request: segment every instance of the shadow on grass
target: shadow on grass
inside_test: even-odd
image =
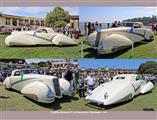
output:
[[[27,48],[32,47],[30,48],[34,47],[32,48],[43,47],[54,47],[59,48],[64,47],[62,48],[67,47],[75,47],[79,45],[80,44],[76,45],[66,45],[62,46],[52,45],[31,45],[23,46],[25,45],[15,46],[10,46],[8,47],[15,48],[22,48],[20,47],[24,48]]]
[[[106,106],[102,105],[99,105],[95,103],[91,103],[85,104],[88,106],[94,108],[98,110],[109,110],[114,108],[117,107],[124,105],[131,102],[139,96],[146,95],[150,93],[152,93],[152,91],[148,92],[144,94],[141,95],[141,94],[134,96],[134,98],[127,101],[126,101],[119,103],[111,105]],[[154,109],[152,108],[144,108],[143,111],[154,111]]]
[[[108,54],[103,54],[99,55],[97,54],[97,50],[96,50],[91,47],[91,48],[84,49],[84,52],[88,52],[88,54],[83,57],[86,58],[99,58],[97,59],[102,58],[106,58],[110,59],[111,58],[115,58],[123,54],[131,49],[131,47],[126,48],[122,50],[118,51],[114,53]],[[142,41],[146,43],[141,43],[139,42],[134,44],[134,48],[138,47],[139,46],[147,44],[153,41],[148,42]],[[130,57],[127,58],[129,59],[133,58],[133,57],[130,53]]]
[[[0,99],[9,99],[11,97],[1,96],[0,95]]]
[[[144,108],[143,111],[156,111],[152,108]]]
[[[102,105],[99,105],[95,103],[89,103],[85,105],[93,108],[94,108],[98,110],[109,110],[114,108],[120,106],[124,105],[132,101],[134,99],[131,99],[131,100],[119,103],[111,105],[106,106]]]
[[[72,96],[64,96],[63,98],[59,99],[55,99],[55,101],[51,103],[42,103],[38,102],[26,97],[25,98],[38,105],[42,107],[49,108],[47,109],[54,110],[58,110],[62,109],[61,104],[62,103],[66,103],[74,101],[79,100],[79,98]]]

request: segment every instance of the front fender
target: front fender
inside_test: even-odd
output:
[[[70,87],[70,83],[66,80],[62,78],[60,79],[59,80],[59,81],[61,89],[62,94],[65,95],[70,93],[70,89],[69,91]]]
[[[50,88],[44,83],[40,81],[35,81],[37,82],[33,82],[24,87],[21,91],[22,94],[27,97],[36,101],[44,103],[52,103],[54,100],[54,93],[51,88]]]
[[[10,77],[8,77],[3,81],[3,85],[4,85],[6,89],[10,89],[11,88],[11,84]]]
[[[149,82],[141,88],[140,93],[143,94],[150,92],[153,88],[154,86],[152,82]]]
[[[9,35],[5,40],[6,47],[7,46],[24,46],[37,45],[35,44],[37,43],[33,42],[34,36],[31,36],[24,33],[14,33],[16,34]]]

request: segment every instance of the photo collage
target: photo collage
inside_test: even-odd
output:
[[[147,111],[157,111],[157,99],[156,95],[157,91],[157,7],[151,6],[121,6],[65,6],[19,6],[2,6],[0,12],[0,103],[0,107],[1,111],[30,111],[63,112],[78,111],[87,112],[91,111],[95,112],[136,111],[142,112]]]

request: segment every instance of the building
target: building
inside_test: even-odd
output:
[[[46,24],[45,25],[45,20],[41,18],[30,17],[26,17],[22,16],[11,15],[0,13],[0,27],[4,26],[5,27],[11,28],[24,27],[31,27],[29,26],[34,27],[45,26]]]
[[[52,68],[58,68],[59,67],[66,68],[67,65],[70,66],[78,65],[78,63],[73,61],[56,61],[52,63]]]
[[[46,26],[46,22],[44,18],[27,17],[22,16],[12,15],[1,13],[0,14],[0,27],[15,28],[22,28],[33,27],[33,28],[37,27]],[[75,28],[73,29],[78,29],[79,27],[79,16],[70,16],[70,24],[69,22],[70,27]]]
[[[113,76],[117,75],[118,74],[133,74],[137,73],[137,70],[135,69],[121,68],[99,68],[95,69],[89,68],[90,69],[82,68],[80,70],[80,74],[81,76],[85,76],[85,77],[90,73],[91,73],[96,76],[99,75],[97,76],[102,76],[106,74],[106,75]]]
[[[75,29],[78,29],[79,27],[79,16],[75,16],[77,15],[73,16],[70,16],[70,23],[71,25],[70,26]]]

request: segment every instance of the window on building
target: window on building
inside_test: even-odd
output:
[[[17,26],[17,20],[15,19],[13,19],[13,26]]]
[[[22,26],[24,25],[23,20],[19,20],[19,25]]]
[[[6,25],[11,25],[10,20],[11,19],[6,19]]]

